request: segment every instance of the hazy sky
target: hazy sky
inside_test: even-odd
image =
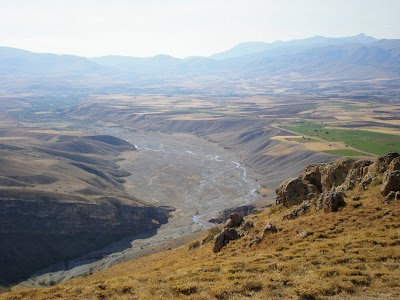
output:
[[[193,55],[207,55],[228,49],[241,42],[248,41],[264,41],[287,40],[320,35],[334,37],[355,35],[361,32],[380,38],[400,38],[400,0],[169,0],[0,0],[0,46],[10,46],[40,52],[66,53],[87,56],[97,56],[111,54],[138,56],[150,56],[161,53],[182,57]]]

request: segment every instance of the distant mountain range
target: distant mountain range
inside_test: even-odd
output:
[[[14,48],[0,47],[0,77],[5,88],[11,91],[15,85],[7,80],[18,78],[19,85],[35,86],[50,82],[52,86],[66,86],[70,84],[89,87],[98,82],[108,86],[119,86],[140,84],[141,86],[167,80],[189,78],[199,80],[207,78],[241,78],[247,80],[268,76],[283,76],[296,74],[303,77],[311,78],[324,78],[354,80],[381,78],[387,79],[400,77],[400,40],[393,40],[378,39],[362,34],[356,36],[340,38],[330,38],[319,36],[304,39],[288,41],[276,41],[272,43],[254,42],[242,43],[226,51],[214,54],[209,57],[190,57],[183,60],[166,55],[159,55],[152,57],[107,56],[92,58],[86,58],[77,56],[35,53]]]
[[[310,46],[321,46],[342,44],[349,43],[354,43],[365,44],[377,41],[378,40],[374,38],[361,33],[357,36],[340,38],[331,38],[320,36],[315,36],[310,38],[288,41],[276,41],[272,43],[256,42],[249,42],[241,43],[229,50],[211,55],[210,58],[220,60],[237,57],[259,53],[274,49],[281,49],[281,50],[289,48],[302,48]]]

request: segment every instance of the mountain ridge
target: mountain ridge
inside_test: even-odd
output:
[[[239,57],[234,47],[223,54],[216,54],[209,57],[192,57],[181,59],[162,54],[151,57],[136,57],[112,55],[103,57],[87,58],[77,56],[35,53],[18,49],[0,47],[0,78],[3,84],[0,90],[8,92],[26,92],[27,88],[39,91],[48,90],[77,90],[91,92],[109,91],[122,93],[136,91],[151,93],[161,90],[174,91],[180,93],[201,93],[214,88],[213,84],[222,80],[230,85],[230,90],[243,90],[241,81],[245,80],[256,86],[271,76],[280,76],[290,85],[299,78],[306,81],[331,80],[372,80],[378,78],[395,81],[400,75],[400,40],[376,39],[362,34],[353,37],[341,38],[328,38],[317,36],[308,39],[269,43],[256,42],[257,47],[262,50],[239,50]],[[186,83],[191,80],[203,86],[201,90]],[[252,43],[239,45],[252,48]]]
[[[213,54],[209,57],[214,59],[219,60],[263,52],[263,51],[286,46],[314,45],[323,44],[327,45],[332,44],[351,43],[355,42],[365,44],[379,40],[375,38],[361,33],[355,36],[336,38],[332,38],[321,36],[315,36],[303,39],[297,39],[293,40],[285,41],[278,40],[270,43],[262,42],[247,42],[241,43],[228,50],[221,52]]]

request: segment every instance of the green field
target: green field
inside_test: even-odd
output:
[[[364,154],[353,150],[347,149],[340,149],[336,150],[327,150],[322,152],[326,153],[339,156],[344,156],[348,157],[353,156],[362,156],[366,154]]]
[[[400,136],[374,132],[364,130],[342,129],[327,127],[326,124],[307,121],[299,121],[293,123],[288,126],[282,126],[280,127],[303,135],[331,141],[340,141],[350,146],[359,150],[378,155],[384,155],[392,151],[400,152]]]

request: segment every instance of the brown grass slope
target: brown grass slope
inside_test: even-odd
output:
[[[347,193],[346,202],[349,204],[337,213],[325,213],[321,211],[311,211],[295,220],[283,220],[287,208],[275,206],[249,218],[255,226],[244,238],[230,243],[220,252],[215,255],[212,251],[212,243],[207,243],[190,251],[188,245],[168,251],[126,263],[46,289],[20,290],[1,295],[0,299],[200,299],[396,299],[400,297],[400,202],[385,203],[378,185],[366,191],[353,190]],[[267,222],[272,222],[278,227],[278,233],[267,236],[264,240],[252,247],[247,247],[252,238],[261,234],[262,229]],[[306,238],[298,236],[303,230],[314,233]],[[361,200],[353,201],[352,195],[361,195]]]

